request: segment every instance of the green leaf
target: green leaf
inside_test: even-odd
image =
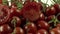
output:
[[[57,0],[52,0],[56,3],[57,3]]]
[[[14,26],[15,27],[16,27],[16,23],[17,21],[14,17],[11,22]]]
[[[48,22],[51,23],[55,21],[55,16],[52,18],[53,19]]]
[[[8,1],[6,0],[2,0],[2,3],[5,5],[9,4],[8,3]]]
[[[24,6],[23,5],[21,2],[17,1],[16,2],[17,8],[20,9]]]
[[[41,0],[37,0],[40,2],[41,2]]]
[[[55,3],[60,4],[60,0],[53,0]]]
[[[16,0],[11,0],[11,2],[14,2]]]
[[[16,0],[11,0],[11,2],[14,2],[16,4],[17,8],[17,9],[21,9],[23,6],[23,5],[20,1]]]
[[[58,0],[57,1],[60,5],[60,0]]]

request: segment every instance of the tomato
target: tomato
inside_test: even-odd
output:
[[[1,34],[1,31],[0,33]]]
[[[7,33],[10,34],[12,33]]]
[[[34,11],[36,10],[30,10],[32,11],[27,12],[29,13],[25,12],[24,17],[30,20],[31,21],[35,21],[39,18],[39,14],[36,12]]]
[[[42,20],[41,20],[37,22],[38,29],[44,29],[48,30],[49,28],[49,24],[46,22]]]
[[[14,5],[11,9],[11,13],[10,17],[16,16],[20,17],[20,11],[22,10],[18,10],[16,6],[15,8]]]
[[[50,32],[50,34],[60,34],[60,29],[56,28],[53,28]]]
[[[25,32],[26,30],[26,34],[29,33],[35,34],[37,30],[37,28],[35,24],[31,22],[28,22],[24,27]]]
[[[45,20],[45,15],[42,13],[40,13],[40,18],[38,19],[42,20]]]
[[[42,2],[38,2],[38,4],[41,11],[43,8],[42,4],[44,4]]]
[[[59,25],[58,23],[56,27],[59,28],[60,28],[60,22]]]
[[[24,30],[22,28],[18,27],[16,27],[13,32],[15,34],[24,34]]]
[[[47,22],[51,21],[54,17],[54,15],[51,15],[47,17],[46,20]]]
[[[5,25],[1,25],[0,28],[0,32],[3,34],[7,33],[11,33],[12,32],[12,28],[7,24],[3,24]]]
[[[60,13],[60,4],[55,4],[53,5],[55,9],[57,14]]]
[[[29,34],[34,34],[32,33],[26,33]]]
[[[53,15],[57,14],[56,13],[56,11],[54,7],[53,6],[51,7],[47,7],[46,10],[45,14],[48,16]]]
[[[0,0],[0,4],[2,4],[2,0]]]
[[[37,21],[35,20],[39,19],[39,7],[38,3],[34,2],[30,2],[26,4],[25,4],[21,12],[22,12],[23,17],[31,21]]]
[[[10,20],[9,25],[12,27],[16,26],[20,26],[21,24],[21,19],[19,17],[13,16]]]
[[[43,29],[39,29],[41,30],[38,30],[36,34],[47,34],[49,33],[45,30]]]
[[[0,6],[0,25],[6,23],[10,16],[10,10],[7,6],[1,5]]]
[[[14,2],[12,2],[12,6],[10,7],[11,11],[10,10],[11,14],[11,18],[12,16],[16,16],[20,17],[21,13],[20,14],[21,10],[22,9],[17,9],[20,8],[16,6],[18,5]]]

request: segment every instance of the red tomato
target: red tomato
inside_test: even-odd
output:
[[[60,13],[60,4],[55,4],[53,5],[55,9],[57,14]]]
[[[39,13],[40,9],[39,11],[39,6],[37,2],[30,2],[26,4],[25,4],[21,12],[22,12],[23,17],[31,21],[37,21],[35,20],[39,19]]]
[[[47,7],[45,14],[48,16],[53,15],[57,14],[56,13],[56,11],[54,7],[53,6],[51,7]]]
[[[32,33],[26,33],[29,34],[34,34]]]
[[[42,2],[38,2],[40,10],[44,9],[43,8],[42,4],[44,4]]]
[[[48,30],[49,28],[49,24],[46,22],[41,20],[37,22],[38,29],[44,29]]]
[[[58,23],[56,27],[60,29],[60,23],[59,25]]]
[[[54,17],[54,15],[51,15],[47,17],[46,20],[47,22],[51,21]]]
[[[38,30],[36,34],[47,34],[49,33],[45,30],[43,29],[39,29],[41,30]]]
[[[28,22],[24,27],[24,28],[26,32],[26,34],[29,33],[35,34],[37,30],[37,29],[36,25],[32,22]]]
[[[50,32],[50,34],[60,34],[60,29],[56,28],[53,28]]]
[[[0,0],[0,4],[2,4],[2,0]]]
[[[22,28],[18,27],[16,27],[13,32],[13,33],[18,34],[24,34],[24,30]]]
[[[11,16],[10,14],[11,17],[16,16],[20,17],[20,12],[22,12],[15,7],[12,7],[11,10]]]
[[[40,18],[38,19],[42,20],[45,20],[45,15],[42,13],[40,13]]]
[[[21,19],[18,17],[14,16],[10,19],[9,24],[11,27],[17,26],[20,26],[21,24]]]
[[[12,28],[7,24],[3,24],[5,25],[1,25],[0,28],[0,32],[3,34],[7,33],[11,33],[12,32]]]
[[[6,23],[10,16],[10,10],[7,6],[1,5],[0,6],[0,25]]]

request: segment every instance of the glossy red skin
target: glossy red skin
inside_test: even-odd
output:
[[[6,23],[10,16],[10,10],[7,6],[3,5],[0,4],[0,14],[1,12],[0,17],[0,25],[4,24],[5,23]]]
[[[42,2],[38,2],[38,6],[40,11],[43,9]],[[26,0],[24,4],[24,5],[30,2],[31,0]],[[35,0],[32,0],[33,1]]]
[[[32,33],[26,33],[29,34],[34,34]]]
[[[39,19],[39,7],[37,3],[35,2],[27,2],[29,3],[25,4],[21,12],[22,12],[23,17],[31,21],[37,21],[35,20]]]
[[[54,7],[53,6],[51,7],[47,7],[46,10],[45,14],[48,16],[53,15],[57,14],[56,13],[56,11]]]
[[[58,25],[55,27],[60,28],[60,24],[56,24]]]
[[[19,18],[20,14],[20,10],[16,9],[18,8],[13,6],[11,9],[10,17],[11,15],[11,17],[16,16],[18,16]]]
[[[60,13],[60,4],[55,4],[53,5],[55,9],[57,14]]]
[[[0,0],[0,4],[2,4],[2,0]]]
[[[24,34],[24,30],[22,28],[18,27],[17,27],[14,29],[15,33],[16,34]]]
[[[27,14],[28,13],[24,13],[24,16],[25,18],[30,20],[31,21],[35,21],[39,18],[39,14],[36,12],[32,13],[34,12],[30,12],[30,16],[29,13]],[[33,11],[34,11],[34,10],[33,9]]]
[[[45,30],[43,29],[39,29],[41,30],[38,30],[36,34],[47,34],[49,33]]]
[[[51,15],[47,17],[46,20],[47,22],[51,21],[54,17],[54,15]]]
[[[0,26],[0,31],[2,34],[11,33],[12,32],[12,28],[7,24],[3,24],[5,25]]]
[[[10,34],[12,33],[7,33]]]
[[[24,27],[24,31],[25,29],[26,33],[30,33],[35,34],[37,30],[37,28],[35,24],[31,22],[28,22]]]
[[[20,17],[21,13],[21,8],[19,11],[19,8],[18,10],[16,5],[15,2],[12,2],[12,6],[10,7],[11,9],[11,18],[12,16],[16,16]]]
[[[41,11],[43,9],[42,2],[38,2],[38,4]]]
[[[49,26],[51,26],[46,22],[42,20],[41,20],[37,22],[38,29],[42,29],[49,30]]]
[[[50,34],[54,34],[52,33],[56,34],[60,34],[60,29],[56,28],[53,28],[50,32]]]
[[[0,33],[1,34],[1,31]]]
[[[15,25],[16,27],[21,25],[21,19],[19,17],[15,16],[14,16],[10,19],[9,24],[11,27],[14,27],[14,23],[15,21]]]
[[[45,17],[43,13],[40,13],[39,21],[40,20],[45,20]]]

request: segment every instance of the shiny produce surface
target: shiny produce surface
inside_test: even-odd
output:
[[[42,2],[42,0],[0,0],[0,34],[60,34],[60,0],[53,0],[51,1],[52,3],[50,6],[47,2],[51,0],[47,0],[45,4],[45,2]]]

